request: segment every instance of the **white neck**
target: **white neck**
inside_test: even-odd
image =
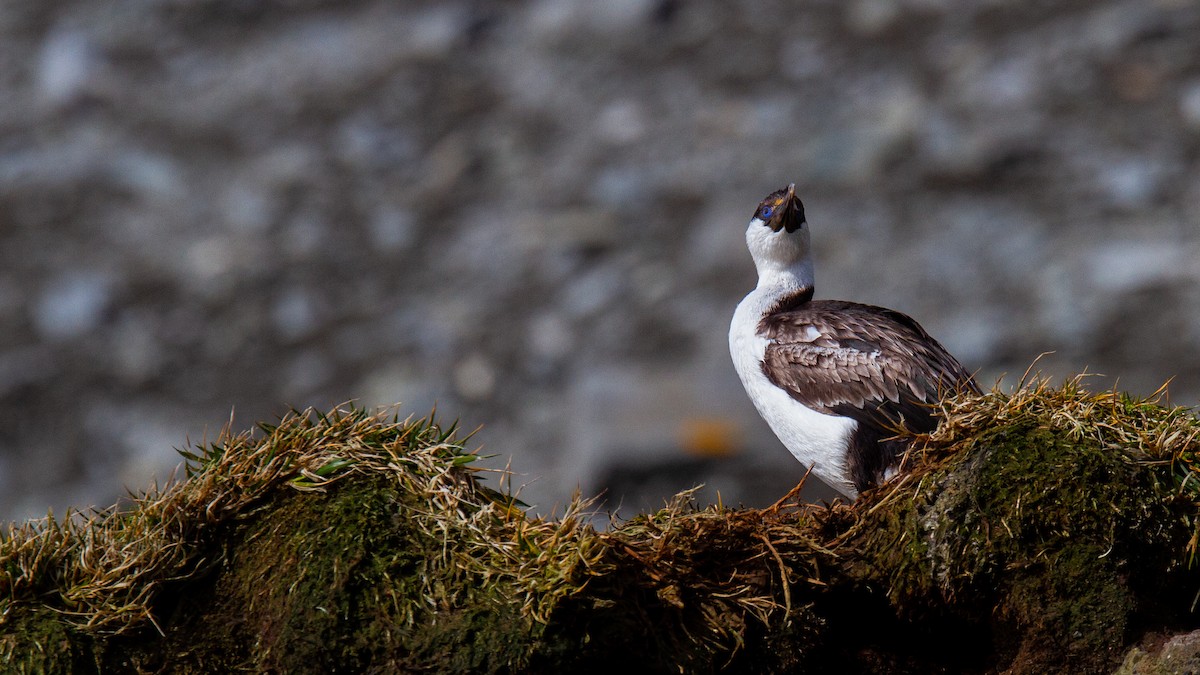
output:
[[[769,261],[761,261],[756,256],[755,261],[759,275],[758,284],[743,300],[739,305],[734,319],[734,325],[739,326],[749,335],[755,335],[759,322],[767,312],[775,309],[780,300],[803,290],[813,288],[813,266],[810,258],[785,266]]]
[[[756,218],[749,223],[746,232],[746,242],[756,267],[759,278],[755,295],[773,297],[813,287],[814,281],[813,261],[809,248],[809,236],[806,228],[791,233],[773,231]]]
[[[783,295],[807,288],[811,289],[814,285],[814,269],[811,257],[807,257],[788,265],[781,265],[773,261],[756,259],[755,262],[759,277],[756,289],[760,292],[772,295]]]

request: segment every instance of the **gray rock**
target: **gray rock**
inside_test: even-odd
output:
[[[104,313],[111,301],[111,288],[113,281],[107,274],[93,270],[75,270],[66,272],[52,279],[41,291],[31,309],[33,324],[38,334],[44,339],[50,341],[62,341],[82,337],[97,327],[103,319]]]
[[[79,3],[5,3],[0,14],[0,440],[4,477],[0,516],[110,500],[154,464],[142,455],[160,444],[165,464],[192,431],[221,428],[236,407],[240,426],[279,415],[285,406],[404,403],[420,413],[438,401],[448,417],[488,426],[481,438],[535,480],[529,499],[552,506],[599,465],[685,451],[676,431],[692,417],[729,419],[750,453],[791,462],[749,406],[724,353],[729,314],[755,280],[742,235],[752,207],[768,192],[796,180],[806,204],[817,256],[818,296],[873,302],[910,312],[987,381],[1002,372],[1021,373],[1041,351],[1057,351],[1039,363],[1054,377],[1092,368],[1144,393],[1174,375],[1173,401],[1192,404],[1200,393],[1200,284],[1200,89],[1193,65],[1200,10],[1187,3],[1119,0],[1019,8],[987,1],[887,0],[767,6],[758,0],[389,3],[382,0],[224,3],[149,0]],[[712,476],[728,504],[757,489],[745,474]],[[28,453],[44,453],[48,479],[38,482],[25,472]],[[112,429],[141,424],[137,414],[153,417],[140,441]],[[86,426],[69,411],[83,406],[109,426]],[[614,438],[620,420],[647,436]]]

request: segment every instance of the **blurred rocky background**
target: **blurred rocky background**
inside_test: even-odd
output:
[[[402,414],[429,411],[473,427],[495,467],[511,462],[523,498],[548,513],[578,486],[627,514],[701,481],[701,499],[768,505],[803,474],[754,413],[729,363],[725,335],[733,306],[755,281],[742,233],[755,204],[768,192],[795,180],[804,196],[818,259],[818,295],[886,305],[914,315],[988,385],[1005,372],[1010,384],[1044,351],[1039,369],[1058,378],[1087,369],[1108,375],[1092,383],[1149,394],[1170,377],[1172,401],[1193,405],[1200,392],[1200,6],[1184,0],[1029,2],[922,0],[605,0],[395,2],[384,0],[7,0],[0,5],[0,519],[103,504],[167,476],[179,460],[172,448],[214,437],[235,410],[235,430],[299,407],[403,402]]]

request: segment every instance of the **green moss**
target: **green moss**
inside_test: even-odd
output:
[[[47,675],[98,672],[92,656],[92,642],[69,626],[60,615],[46,609],[20,610],[18,615],[10,618],[10,627],[0,635],[0,662],[4,667],[3,672],[24,675]]]
[[[853,504],[763,511],[695,507],[685,494],[662,510],[597,533],[582,517],[579,499],[558,519],[534,518],[482,483],[473,456],[429,420],[390,421],[358,411],[293,416],[254,435],[230,436],[190,456],[188,480],[135,499],[128,511],[106,511],[90,521],[49,519],[15,526],[0,541],[0,654],[12,672],[620,672],[878,672],[907,673],[1107,671],[1129,645],[1156,631],[1194,624],[1187,607],[1200,581],[1188,563],[1200,511],[1200,424],[1184,413],[1118,397],[1040,386],[951,402],[939,430],[918,440],[909,471]]]
[[[1083,544],[1066,548],[1051,555],[1035,569],[1018,571],[1007,580],[1004,597],[997,609],[997,634],[1002,646],[1007,642],[1013,671],[1032,673],[1059,672],[1108,672],[1122,654],[1135,605],[1135,595],[1101,548]]]
[[[273,506],[260,512],[234,535],[225,560],[213,573],[177,591],[178,606],[166,613],[182,619],[171,623],[164,645],[152,651],[177,655],[170,664],[152,664],[172,672],[363,672],[370,669],[455,673],[497,672],[521,661],[530,649],[530,625],[488,580],[449,577],[429,568],[441,555],[443,542],[435,541],[413,523],[413,515],[427,506],[385,479],[378,477],[337,484],[326,494],[278,493]],[[439,574],[437,600],[432,606],[424,589],[430,573]],[[190,599],[199,596],[207,601],[196,606]]]
[[[1068,665],[1077,672],[1108,672],[1129,637],[1127,633],[1136,608],[1128,573],[1132,569],[1166,571],[1179,552],[1168,545],[1183,540],[1183,531],[1170,525],[1180,522],[1157,495],[1152,473],[1118,452],[1089,440],[1070,439],[1061,429],[1028,427],[1000,429],[981,439],[985,450],[970,469],[969,489],[959,494],[960,506],[943,511],[963,513],[962,520],[940,519],[932,547],[945,589],[952,595],[995,595],[999,640],[1013,634],[1013,667],[1024,672],[1048,672]]]
[[[1151,472],[1113,451],[1086,440],[1071,440],[1064,432],[1048,428],[1007,428],[985,435],[980,442],[985,449],[964,467],[966,489],[946,493],[938,498],[940,515],[956,514],[958,518],[940,517],[932,529],[930,552],[943,576],[943,587],[950,593],[977,589],[977,580],[988,584],[1002,569],[1045,565],[1056,551],[1081,547],[1096,547],[1105,559],[1122,560],[1166,555],[1165,544],[1178,539],[1179,531],[1171,526],[1178,521],[1158,495]]]
[[[918,625],[952,624],[961,632],[957,641],[993,651],[996,664],[1016,673],[1054,672],[1068,666],[1074,672],[1108,672],[1151,611],[1160,622],[1181,611],[1178,588],[1169,588],[1170,572],[1178,571],[1189,528],[1177,502],[1163,486],[1171,483],[1168,466],[1134,461],[1130,452],[1072,432],[1070,426],[1033,418],[1006,425],[981,426],[955,439],[955,445],[910,480],[881,495],[853,525],[843,553],[851,551],[843,569],[864,595],[882,587],[888,595],[895,624],[880,616],[873,619],[888,630],[911,635]],[[934,639],[929,648],[945,650],[946,640]]]
[[[791,601],[805,610],[792,635],[780,629],[779,614],[772,614],[763,633],[752,620],[737,632],[747,647],[726,665],[752,664],[747,671],[849,669],[890,672],[1080,672],[1104,672],[1115,666],[1121,651],[1149,625],[1163,625],[1186,613],[1186,596],[1196,587],[1195,575],[1183,575],[1191,502],[1177,497],[1170,464],[1159,459],[1197,438],[1186,431],[1193,422],[1173,411],[1143,404],[1125,405],[1118,396],[1095,396],[1066,387],[1052,391],[1033,389],[1016,400],[993,394],[983,405],[971,400],[966,421],[922,446],[923,462],[902,480],[867,495],[853,507],[803,512],[814,520],[771,532],[771,539],[807,531],[821,546],[787,552],[788,565],[802,564],[800,577],[818,581],[817,586],[793,585]],[[720,538],[707,530],[699,542],[653,530],[648,533],[678,561],[709,549]],[[613,624],[687,625],[685,613],[674,616],[624,617]],[[635,643],[650,653],[673,653],[669,646]],[[656,599],[632,597],[629,603],[644,612]],[[771,667],[762,660],[765,646],[781,658]],[[665,596],[687,604],[688,593],[673,591]],[[714,661],[688,663],[693,670],[713,666]],[[755,531],[743,531],[733,539],[755,537]],[[781,588],[768,587],[778,603]],[[665,591],[684,586],[674,579]],[[690,576],[701,567],[689,562]]]

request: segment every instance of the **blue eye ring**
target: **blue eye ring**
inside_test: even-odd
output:
[[[770,218],[774,210],[772,206],[763,206],[760,211],[761,217],[764,220]]]

